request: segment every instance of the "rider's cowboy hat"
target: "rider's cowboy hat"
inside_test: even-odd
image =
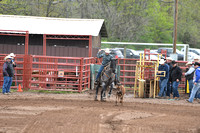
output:
[[[17,56],[13,53],[8,54],[13,58]]]
[[[105,51],[105,53],[110,53],[110,50],[107,48]]]

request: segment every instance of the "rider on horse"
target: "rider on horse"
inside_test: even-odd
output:
[[[105,54],[99,54],[99,53],[101,50],[101,48],[97,54],[98,59],[99,58],[103,57],[103,59],[101,67],[99,69],[98,73],[96,77],[95,83],[97,83],[102,71],[103,71],[105,66],[107,66],[109,62],[114,58],[112,57],[114,56],[110,55],[110,50],[108,49],[105,50]],[[117,81],[117,77],[115,73],[115,77]]]

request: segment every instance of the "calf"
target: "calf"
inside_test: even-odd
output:
[[[121,105],[123,105],[123,99],[125,92],[126,91],[124,86],[119,83],[116,85],[117,92],[116,95],[116,106],[120,100]]]

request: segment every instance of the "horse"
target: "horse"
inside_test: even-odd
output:
[[[112,90],[114,86],[114,81],[116,81],[115,76],[116,67],[116,63],[117,59],[111,59],[111,63],[110,61],[107,66],[104,67],[104,69],[101,74],[100,79],[96,87],[96,92],[95,101],[97,101],[97,98],[99,87],[102,86],[101,97],[101,101],[105,101],[106,97],[106,91],[108,86],[111,86],[110,90],[108,94],[109,98],[112,92]]]

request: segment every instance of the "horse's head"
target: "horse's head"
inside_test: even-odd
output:
[[[117,60],[118,59],[111,59],[110,67],[112,70],[114,72],[116,68]]]

